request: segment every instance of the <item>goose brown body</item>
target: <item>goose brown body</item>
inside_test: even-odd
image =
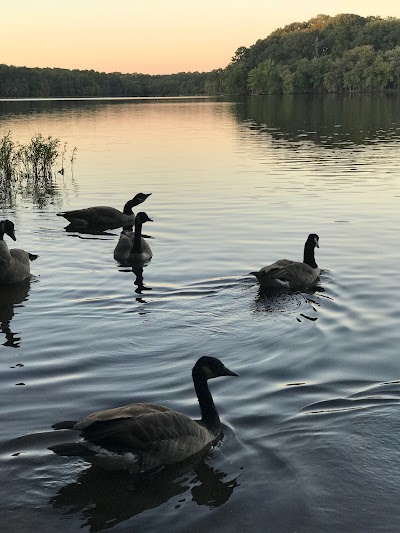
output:
[[[14,229],[14,224],[8,220],[0,221],[0,284],[4,284],[6,285],[21,282],[29,278],[30,276],[30,262],[38,257],[37,256],[29,253],[22,249],[9,249],[7,244],[4,240],[4,234],[9,235],[14,240],[16,240]]]
[[[314,252],[315,247],[319,247],[319,236],[316,234],[310,234],[308,237],[304,247],[304,257],[303,262],[292,261],[285,259],[279,260],[272,264],[266,266],[255,272],[250,273],[256,276],[262,289],[275,289],[284,288],[293,289],[309,287],[316,282],[320,273],[320,269],[315,261]]]
[[[192,375],[202,414],[201,420],[193,420],[184,414],[162,406],[144,403],[138,403],[94,413],[77,422],[68,421],[53,425],[54,429],[71,429],[80,431],[83,440],[78,443],[68,443],[56,445],[50,448],[59,455],[78,455],[107,468],[123,468],[135,472],[143,472],[179,462],[199,452],[215,441],[221,435],[221,424],[207,384],[208,379],[220,376],[236,376],[237,374],[226,368],[218,359],[210,357],[201,357],[193,368]]]
[[[125,205],[122,212],[115,208],[107,206],[97,206],[81,209],[57,213],[58,216],[62,216],[68,220],[73,227],[80,228],[92,228],[113,229],[130,224],[134,224],[135,216],[131,208],[145,201],[150,194],[138,193],[135,197],[128,201]]]

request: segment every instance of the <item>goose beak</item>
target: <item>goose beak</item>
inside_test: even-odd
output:
[[[315,241],[315,245],[318,249],[319,247],[319,240],[316,239]]]
[[[14,230],[10,230],[8,234],[10,236],[12,240],[16,241],[16,238]]]
[[[226,377],[227,376],[233,376],[237,377],[240,375],[230,370],[226,367],[224,367]]]

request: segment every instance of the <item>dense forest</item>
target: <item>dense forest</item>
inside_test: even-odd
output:
[[[0,97],[101,97],[221,95],[312,93],[350,93],[400,90],[400,20],[395,18],[365,17],[349,14],[333,16],[321,15],[301,23],[293,23],[275,31],[250,47],[239,47],[227,68],[205,73],[194,72],[165,75],[125,74],[51,68],[31,68],[0,65]]]
[[[204,86],[208,73],[181,73],[169,75],[151,75],[139,74],[103,73],[92,70],[72,70],[56,68],[31,68],[0,65],[0,97],[124,97],[147,96],[173,96],[196,95],[204,94]]]
[[[348,14],[334,16],[320,15],[306,22],[291,24],[275,31],[265,39],[257,41],[252,47],[239,47],[229,66],[220,73],[215,72],[214,85],[211,85],[209,76],[207,83],[208,90],[213,93],[238,94],[277,94],[323,92],[336,93],[347,92],[352,93],[391,90],[398,91],[400,87],[400,20],[395,18],[365,17]]]

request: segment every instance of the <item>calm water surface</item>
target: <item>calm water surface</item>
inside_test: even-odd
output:
[[[121,100],[0,102],[0,128],[12,131],[14,139],[25,143],[35,132],[56,136],[78,150],[76,163],[45,192],[24,189],[1,192],[0,216],[14,219],[18,245],[40,256],[32,265],[33,280],[0,292],[0,391],[1,531],[113,531],[328,532],[397,532],[400,519],[400,363],[399,350],[400,286],[399,252],[400,200],[400,101],[397,97],[351,98],[270,97],[235,102],[203,100]],[[216,355],[241,377],[215,379],[210,385],[225,428],[223,441],[202,460],[136,483],[126,473],[107,473],[77,459],[60,458],[46,448],[72,437],[50,430],[54,422],[137,401],[160,403],[197,417],[198,407],[191,380],[191,367],[200,355]],[[155,220],[144,227],[155,256],[141,277],[112,259],[119,229],[100,235],[69,233],[56,211],[105,204],[119,208],[138,191],[154,193],[141,207]],[[316,260],[323,270],[316,292],[261,298],[255,280],[248,273],[280,258],[301,259],[305,237],[313,231],[321,237]]]

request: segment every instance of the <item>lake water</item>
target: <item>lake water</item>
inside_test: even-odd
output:
[[[287,96],[225,101],[195,99],[30,101],[0,101],[0,130],[11,130],[13,138],[25,143],[35,132],[58,137],[78,150],[73,170],[66,159],[66,170],[47,191],[18,189],[13,196],[3,190],[0,217],[14,220],[18,246],[41,256],[32,265],[33,279],[10,290],[0,289],[0,392],[1,530],[6,532],[137,531],[211,532],[397,532],[400,519],[400,365],[399,342],[400,294],[399,241],[400,213],[400,100],[396,95],[352,98]],[[224,426],[224,439],[198,463],[135,483],[127,473],[105,472],[80,460],[56,456],[46,448],[67,439],[66,432],[54,432],[50,426],[59,420],[78,419],[91,412],[134,402],[160,403],[197,418],[198,407],[191,379],[191,367],[201,355],[217,356],[241,377],[216,379],[209,383]],[[121,206],[138,191],[153,193],[141,207],[155,222],[144,225],[154,255],[141,277],[112,259],[120,229],[99,235],[65,232],[66,220],[54,215],[57,211],[99,205]],[[301,260],[306,236],[315,232],[321,237],[316,259],[322,270],[317,291],[262,298],[250,272],[283,257]]]

